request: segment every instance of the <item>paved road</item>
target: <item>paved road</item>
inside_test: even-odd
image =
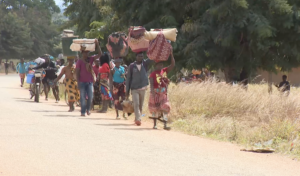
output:
[[[19,87],[18,77],[14,75],[0,76],[0,176],[25,176],[29,175],[40,176],[94,176],[105,175],[154,176],[158,175],[165,176],[171,175],[204,176],[291,176],[300,175],[300,163],[275,154],[260,154],[240,152],[238,147],[232,144],[219,142],[186,135],[174,132],[169,132],[161,130],[152,130],[150,123],[139,127],[134,126],[132,121],[115,121],[113,116],[96,114],[86,118],[81,118],[78,112],[70,113],[66,112],[67,108],[63,103],[55,105],[54,101],[35,103],[29,99],[29,91]]]

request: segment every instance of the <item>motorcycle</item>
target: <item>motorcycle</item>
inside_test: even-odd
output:
[[[30,99],[32,99],[34,96],[34,101],[38,103],[40,98],[40,96],[43,92],[43,88],[42,85],[43,87],[42,81],[44,73],[43,69],[42,71],[38,70],[34,70],[32,74],[33,76],[31,80],[30,88],[29,92],[30,90],[30,97],[31,95]]]

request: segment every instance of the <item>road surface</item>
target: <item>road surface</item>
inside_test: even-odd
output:
[[[63,103],[55,104],[53,99],[47,102],[35,103],[29,99],[29,92],[19,86],[19,79],[17,75],[0,76],[0,175],[7,176],[95,176],[135,176],[158,176],[178,175],[187,176],[295,176],[300,175],[300,163],[291,159],[274,154],[260,154],[241,152],[239,147],[235,145],[172,132],[151,129],[151,124],[144,124],[140,127],[134,126],[131,120],[115,120],[113,116],[108,115],[94,114],[89,117],[81,118],[78,110],[72,113],[65,112],[69,109]]]

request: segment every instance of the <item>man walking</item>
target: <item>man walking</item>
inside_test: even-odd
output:
[[[135,114],[135,124],[139,126],[141,125],[141,116],[143,108],[144,99],[147,88],[148,84],[149,85],[147,69],[151,61],[152,60],[146,59],[148,60],[144,60],[144,56],[143,53],[137,53],[136,56],[136,60],[135,62],[130,64],[127,75],[126,84],[126,95],[127,99],[128,99],[130,91],[131,91]]]
[[[21,62],[17,65],[16,69],[17,73],[19,73],[20,78],[21,82],[21,87],[23,87],[25,76],[26,71],[25,67],[24,58],[23,58],[19,61]]]
[[[85,112],[87,115],[91,115],[90,111],[93,98],[93,84],[95,80],[96,76],[93,70],[92,66],[95,59],[99,59],[102,54],[102,52],[97,39],[95,39],[95,43],[98,51],[98,55],[92,57],[88,57],[89,51],[87,51],[82,46],[81,50],[82,58],[77,61],[76,66],[76,77],[78,81],[78,87],[80,91],[81,114],[81,116],[85,116]],[[87,104],[86,103],[86,95],[88,95]]]

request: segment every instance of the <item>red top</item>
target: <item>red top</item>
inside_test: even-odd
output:
[[[167,78],[167,69],[169,68],[165,67],[167,68],[163,68],[162,70],[153,71],[150,75],[149,78],[153,78],[153,87],[154,89],[159,88],[166,87],[167,85],[162,83],[161,80],[161,78]]]
[[[101,73],[100,79],[108,79],[108,75],[110,71],[109,65],[106,63],[102,65],[99,70],[99,73]]]
[[[100,67],[99,65],[97,68],[96,64],[94,67],[93,65],[93,70],[96,76],[97,74],[98,76]]]

